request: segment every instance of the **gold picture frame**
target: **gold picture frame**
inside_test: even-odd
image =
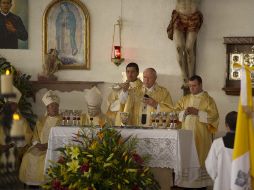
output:
[[[60,60],[60,64],[59,69],[90,69],[90,18],[88,10],[84,4],[79,0],[53,0],[47,7],[44,13],[43,20],[43,61],[45,61],[47,56],[53,50],[51,49],[56,49],[58,58]]]

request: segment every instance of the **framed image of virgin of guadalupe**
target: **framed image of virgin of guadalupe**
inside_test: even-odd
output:
[[[59,69],[90,69],[90,32],[90,20],[89,13],[85,5],[79,0],[53,0],[48,6],[44,12],[43,21],[43,46],[44,62],[47,56],[53,51],[56,52],[58,61],[60,64]]]

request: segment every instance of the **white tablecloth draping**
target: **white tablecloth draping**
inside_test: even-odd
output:
[[[200,174],[200,167],[192,131],[186,130],[158,129],[116,129],[120,130],[123,137],[127,137],[131,135],[138,139],[137,152],[141,155],[149,155],[151,159],[148,165],[151,167],[170,168],[174,169],[175,175],[175,183],[176,185],[180,184],[184,182],[192,181],[198,178]],[[45,163],[45,170],[48,168],[50,163],[48,160],[57,161],[60,153],[57,151],[55,151],[57,148],[62,147],[67,144],[74,143],[72,137],[79,132],[79,127],[52,127],[49,137],[48,146]],[[88,128],[84,128],[85,130]]]

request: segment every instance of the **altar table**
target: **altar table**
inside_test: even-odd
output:
[[[120,134],[124,137],[132,136],[138,138],[137,151],[140,155],[150,155],[150,160],[148,164],[150,167],[169,168],[173,169],[175,174],[175,185],[181,184],[185,182],[192,181],[199,177],[199,171],[200,167],[192,131],[188,130],[160,129],[136,129],[116,128],[122,133]],[[59,126],[52,128],[49,136],[48,147],[45,162],[45,172],[50,164],[50,160],[57,161],[60,154],[60,152],[56,151],[57,148],[62,147],[67,144],[74,143],[72,140],[75,133],[76,135],[80,129],[79,127],[63,127]],[[84,128],[82,129],[88,130],[88,128]]]

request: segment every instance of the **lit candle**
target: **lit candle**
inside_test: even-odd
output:
[[[25,130],[23,126],[24,126],[23,124],[23,120],[20,120],[20,118],[19,114],[15,113],[13,115],[12,128],[11,126],[10,136],[13,137],[23,137],[25,133],[24,129]]]
[[[8,94],[13,93],[13,84],[12,86],[13,81],[13,77],[9,70],[6,70],[6,73],[3,75],[1,75],[1,93],[4,94]]]

